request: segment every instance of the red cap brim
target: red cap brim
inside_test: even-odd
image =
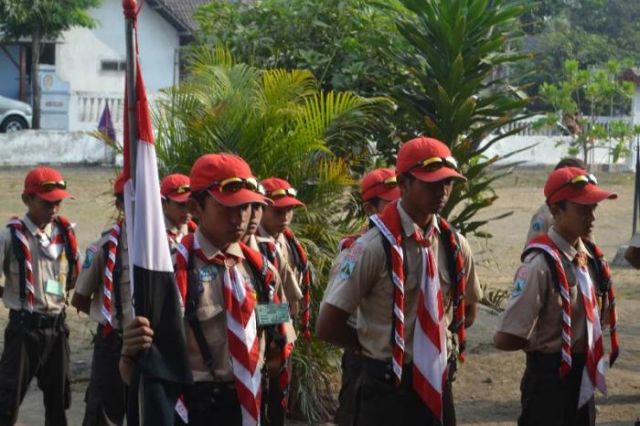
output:
[[[245,204],[254,203],[260,203],[266,205],[268,204],[264,196],[254,191],[244,188],[234,192],[221,192],[209,190],[210,195],[220,203],[225,206],[230,207],[234,207]]]
[[[426,170],[419,168],[414,169],[409,172],[418,179],[425,182],[438,182],[446,179],[453,178],[460,179],[466,181],[467,179],[461,174],[454,169],[449,167],[440,167],[438,170],[431,171]]]
[[[288,196],[279,197],[275,199],[271,199],[272,202],[274,207],[279,207],[277,208],[286,207],[293,207],[304,206],[304,203],[297,199],[297,198],[290,196],[286,195]]]
[[[588,185],[574,195],[570,195],[563,198],[566,200],[577,204],[586,205],[591,205],[596,204],[606,199],[617,199],[618,197],[617,193],[610,192],[602,189],[594,185]]]
[[[38,197],[44,200],[50,202],[55,202],[70,198],[72,199],[74,198],[71,194],[66,191],[62,189],[55,189],[51,191],[35,193]]]
[[[181,193],[179,194],[177,193],[166,195],[166,199],[167,198],[177,203],[186,203],[188,200],[190,195],[189,191],[185,193]]]
[[[380,184],[379,185],[375,185],[369,189],[363,192],[362,197],[363,201],[368,201],[373,198],[376,197],[386,201],[393,201],[400,198],[401,194],[399,187],[397,185],[390,188]]]

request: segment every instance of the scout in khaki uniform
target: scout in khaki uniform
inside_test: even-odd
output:
[[[174,253],[177,246],[184,236],[194,232],[197,225],[192,221],[188,209],[187,204],[190,194],[190,181],[188,176],[176,173],[168,175],[161,180],[160,187],[163,211],[169,244],[172,253]]]
[[[59,171],[46,167],[38,167],[28,172],[25,181],[22,199],[27,208],[27,214],[21,219],[14,217],[0,234],[0,261],[4,278],[4,287],[0,287],[4,303],[9,310],[9,321],[5,331],[4,349],[0,361],[0,425],[10,425],[16,422],[20,405],[33,378],[37,377],[39,386],[44,395],[45,425],[67,425],[65,410],[70,406],[68,329],[65,323],[66,294],[74,287],[79,270],[77,243],[71,224],[63,216],[57,216],[62,200],[72,196],[66,191],[66,183]]]
[[[553,224],[553,217],[548,206],[545,202],[532,217],[527,236],[525,246],[534,238],[541,235],[545,235]],[[564,167],[575,167],[586,170],[586,164],[581,160],[577,158],[564,158],[555,166],[554,171]]]
[[[381,213],[387,204],[400,198],[400,192],[397,182],[395,170],[388,168],[379,168],[370,172],[363,177],[360,187],[360,194],[363,204],[363,210],[367,216]],[[361,369],[360,354],[345,348],[341,362],[342,374],[338,408],[336,414],[335,421],[340,426],[352,426],[355,413],[356,383]],[[368,230],[368,226],[360,234],[352,235],[343,238],[339,245],[339,253],[331,268],[339,268],[348,254],[348,250],[362,234]],[[349,317],[348,325],[354,329],[357,327],[357,312]],[[335,275],[338,271],[332,271],[331,275]],[[325,289],[326,293],[330,289]]]
[[[278,326],[267,328],[266,335],[267,349],[271,351],[270,362],[267,369],[269,373],[268,380],[264,380],[263,399],[263,424],[272,425],[283,425],[288,402],[288,395],[291,373],[290,359],[296,338],[296,334],[290,317],[286,322]],[[275,299],[281,303],[293,303],[295,307],[289,309],[290,315],[296,315],[297,307],[302,295],[292,270],[285,260],[278,253],[274,243],[271,239],[256,235],[262,218],[264,205],[260,203],[254,203],[246,234],[243,238],[243,242],[251,248],[261,253],[274,266],[281,278],[283,284]],[[258,189],[265,195],[263,188]],[[274,258],[273,262],[269,259]]]
[[[126,395],[125,386],[120,377],[118,367],[122,343],[122,328],[132,320],[132,311],[129,260],[125,224],[124,220],[120,219],[98,240],[87,248],[84,264],[71,302],[74,307],[88,315],[98,324],[95,336],[90,379],[85,396],[86,407],[83,422],[84,426],[122,425],[126,414]],[[117,209],[121,217],[124,200],[124,176],[120,175],[114,184],[113,192]],[[111,298],[105,299],[105,288],[107,295],[112,294]],[[106,317],[105,312],[109,313],[110,319]]]
[[[396,168],[402,198],[386,206],[381,214],[371,217],[373,227],[355,242],[341,263],[330,277],[330,286],[324,297],[316,325],[317,338],[361,353],[362,368],[356,387],[357,400],[354,425],[455,425],[455,415],[451,385],[457,356],[462,357],[465,341],[465,328],[473,323],[476,313],[476,304],[482,296],[468,242],[437,214],[447,202],[454,181],[463,179],[447,146],[435,139],[420,137],[405,143],[398,153]],[[348,318],[357,310],[357,329],[348,326]]]
[[[580,168],[566,167],[551,172],[544,187],[544,193],[555,222],[547,234],[533,239],[522,254],[523,262],[516,273],[512,296],[501,318],[494,339],[496,347],[503,350],[524,350],[526,354],[526,366],[521,385],[521,399],[522,409],[518,425],[595,425],[594,388],[606,392],[604,377],[604,353],[598,299],[600,275],[611,278],[606,262],[593,263],[593,253],[602,258],[600,249],[588,250],[587,246],[595,247],[587,238],[590,234],[595,220],[595,209],[601,200],[617,198],[617,195],[599,188],[594,177]],[[605,303],[609,309],[603,309],[606,319],[612,326],[610,364],[614,361],[618,351],[613,293],[610,287]]]
[[[188,202],[190,211],[200,224],[194,233],[183,238],[175,253],[176,280],[185,304],[185,327],[191,367],[195,383],[184,393],[184,401],[188,411],[189,425],[258,425],[260,416],[260,393],[265,350],[263,327],[286,321],[288,314],[285,307],[283,319],[267,315],[263,304],[271,303],[270,296],[277,293],[281,284],[278,275],[260,254],[241,242],[248,225],[252,203],[266,203],[265,197],[257,192],[257,182],[246,162],[237,156],[225,154],[209,154],[201,157],[195,162],[190,173],[191,195]],[[146,318],[137,317],[125,331],[120,370],[125,382],[130,379],[138,352],[148,348],[154,336]],[[269,323],[258,323],[267,317]]]
[[[299,325],[302,336],[308,339],[310,335],[309,321],[310,317],[310,290],[312,283],[312,275],[305,248],[299,242],[290,228],[294,213],[294,209],[305,204],[297,198],[297,191],[290,183],[283,179],[273,177],[262,180],[261,184],[270,200],[270,204],[265,207],[263,214],[259,231],[259,235],[270,239],[276,244],[277,257],[284,259],[293,272],[302,294]]]

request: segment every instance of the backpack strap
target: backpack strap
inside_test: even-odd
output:
[[[210,374],[215,378],[215,373],[213,365],[213,356],[209,348],[201,323],[198,318],[197,313],[199,302],[199,280],[193,267],[193,242],[194,234],[189,234],[182,239],[181,243],[188,254],[188,259],[186,267],[187,287],[185,302],[185,317],[192,330],[201,355],[205,364],[209,370]]]
[[[17,233],[18,228],[25,229],[27,228],[19,218],[13,218],[7,226],[10,230],[12,239],[12,250],[18,264],[19,278],[19,295],[22,307],[24,309],[26,301],[26,268],[25,255],[22,249],[22,243],[19,239]]]

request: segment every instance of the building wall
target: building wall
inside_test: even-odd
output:
[[[0,95],[14,99],[19,99],[19,70],[14,64],[6,55],[4,51],[0,50]],[[5,45],[4,47],[14,60],[19,64],[19,47],[16,45]]]
[[[60,78],[71,83],[71,92],[105,92],[122,93],[124,89],[124,71],[101,71],[101,60],[125,61],[126,57],[124,20],[121,0],[103,0],[101,6],[90,10],[90,14],[98,21],[96,28],[92,29],[80,28],[73,28],[62,34],[61,43],[57,45],[56,56],[56,71]],[[147,90],[153,92],[173,84],[175,71],[174,60],[176,50],[179,46],[179,39],[176,29],[156,12],[144,5],[138,18],[140,59]]]

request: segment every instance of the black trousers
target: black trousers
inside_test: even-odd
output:
[[[527,357],[527,365],[521,383],[521,402],[522,410],[518,422],[518,426],[532,426],[536,425],[555,426],[595,426],[595,404],[593,396],[582,408],[578,409],[578,401],[583,370],[585,363],[584,356],[573,354],[572,368],[568,376],[563,379],[559,377],[560,354],[545,354],[538,352],[528,352]]]
[[[123,424],[126,412],[126,387],[120,376],[119,369],[119,362],[122,345],[122,338],[119,330],[113,330],[108,336],[104,336],[103,325],[99,323],[95,338],[90,381],[86,391],[85,398],[86,407],[82,426],[119,426]]]
[[[268,385],[267,392],[263,391],[262,398],[264,399],[262,406],[267,409],[263,411],[261,422],[262,425],[271,426],[283,426],[285,421],[286,411],[282,404],[282,401],[285,396],[280,386],[280,376],[275,376],[277,377],[268,378]]]
[[[355,416],[356,400],[356,388],[362,367],[361,356],[345,349],[342,357],[341,366],[342,372],[341,387],[338,400],[339,403],[335,418],[335,422],[340,426],[349,426],[353,425]]]
[[[354,425],[359,426],[384,426],[388,425],[401,426],[455,426],[456,422],[451,382],[451,378],[456,368],[454,360],[449,363],[449,378],[446,382],[443,391],[443,423],[430,411],[413,389],[412,370],[412,365],[404,365],[401,386],[396,386],[394,382],[390,362],[379,361],[362,356],[362,369],[356,387],[356,409]]]
[[[189,426],[241,426],[242,422],[241,409],[234,383],[197,382],[187,388],[184,395],[189,417]],[[184,425],[177,415],[176,417],[176,425]]]
[[[11,311],[10,319],[5,331],[4,349],[0,361],[0,425],[11,425],[16,423],[20,406],[32,380],[36,376],[38,385],[42,391],[45,410],[45,425],[58,426],[67,426],[67,420],[65,410],[69,408],[71,400],[69,373],[69,348],[68,341],[69,331],[64,322],[64,314],[55,317],[38,314],[20,313],[16,311]]]

